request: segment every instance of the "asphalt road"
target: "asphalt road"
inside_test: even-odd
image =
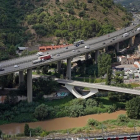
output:
[[[4,71],[0,71],[0,76],[4,75],[18,71],[44,65],[66,59],[71,57],[75,57],[79,55],[104,48],[110,45],[112,45],[118,42],[120,42],[136,35],[140,33],[139,31],[136,31],[136,25],[132,25],[132,26],[114,32],[100,37],[94,39],[90,39],[86,41],[85,42],[85,43],[80,45],[77,47],[73,46],[69,46],[68,49],[64,48],[59,49],[55,50],[48,51],[51,56],[52,54],[52,59],[48,60],[44,62],[41,62],[36,64],[32,64],[32,61],[37,59],[38,58],[35,54],[30,56],[22,57],[14,59],[1,62],[0,65],[5,69]],[[130,33],[128,37],[122,37],[122,35],[126,32]],[[88,45],[91,47],[89,49],[85,49],[85,46]],[[14,64],[15,65],[18,64],[19,66],[18,68],[14,68]],[[56,56],[56,54],[60,54],[60,56]],[[75,52],[71,51],[74,50],[75,50]],[[138,22],[140,21],[136,21],[134,22]],[[112,39],[116,38],[115,39],[115,40]],[[105,45],[102,44],[105,43]],[[47,54],[47,52],[44,53]]]

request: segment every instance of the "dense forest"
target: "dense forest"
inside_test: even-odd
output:
[[[109,33],[114,31],[118,28],[120,28],[124,26],[128,26],[131,20],[131,16],[123,7],[114,4],[113,0],[80,0],[17,0],[6,0],[4,1],[0,0],[0,43],[0,60],[8,59],[16,56],[15,50],[19,46],[29,46],[27,47],[33,46],[38,43],[42,45],[51,44],[55,44],[72,43],[76,40],[81,39],[86,39],[98,36]],[[2,53],[4,49],[5,53]]]

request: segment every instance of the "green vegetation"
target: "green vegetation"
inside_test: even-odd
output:
[[[119,109],[123,109],[125,108],[125,104],[124,100],[130,102],[132,97],[134,97],[134,96],[126,94],[115,94],[119,96],[115,96],[113,93],[108,94],[104,93],[96,93],[95,97],[84,100],[82,99],[73,99],[73,98],[72,94],[62,99],[58,99],[50,101],[50,100],[40,98],[42,99],[36,101],[32,103],[23,102],[23,101],[19,103],[14,103],[15,100],[11,100],[13,101],[4,104],[0,104],[0,111],[1,109],[0,116],[0,124],[3,124],[13,122],[32,122],[40,120],[45,120],[54,118],[65,117],[65,116],[74,117],[85,116],[85,115],[101,113],[107,112],[110,113],[115,111]],[[107,97],[102,97],[105,96]]]
[[[139,119],[140,117],[139,110],[140,112],[140,106],[139,101],[140,103],[140,98],[138,97],[132,99],[126,103],[126,108],[128,117],[129,117],[133,119]]]
[[[107,73],[108,69],[107,67],[110,67],[111,69],[111,56],[107,54],[103,53],[100,55],[99,54],[98,61],[98,74],[99,76],[103,76]]]
[[[115,31],[115,28],[121,27],[124,25],[128,25],[131,20],[131,15],[124,10],[123,8],[116,6],[112,0],[103,0],[105,1],[97,0],[90,0],[86,1],[82,0],[78,1],[70,0],[68,1],[64,0],[63,3],[59,1],[54,2],[47,0],[45,1],[41,0],[37,1],[21,0],[16,1],[16,0],[10,1],[12,0],[4,0],[6,1],[1,1],[0,10],[1,15],[0,16],[0,61],[8,59],[15,57],[18,57],[15,52],[18,46],[33,46],[37,43],[44,42],[44,44],[48,44],[48,42],[55,44],[68,43],[72,43],[76,40],[81,39],[86,39],[98,36],[109,33]],[[22,55],[27,55],[27,50],[26,52],[25,50]],[[47,41],[42,40],[43,36]],[[28,53],[29,54],[35,53],[34,51]],[[54,39],[52,38],[57,37]]]
[[[43,119],[47,118],[48,114],[48,109],[47,105],[43,104],[42,104],[37,107],[36,108],[34,114],[35,118],[37,118],[39,120],[45,120]]]
[[[29,130],[29,125],[27,124],[25,124],[24,129],[24,134],[25,136],[29,136],[30,131]]]

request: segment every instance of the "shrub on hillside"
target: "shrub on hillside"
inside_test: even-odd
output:
[[[38,120],[43,120],[47,118],[48,114],[48,106],[44,104],[42,104],[37,107],[36,108],[34,114],[35,118],[40,119]]]
[[[91,119],[88,120],[88,125],[93,126],[98,126],[100,124],[97,120]]]
[[[116,110],[116,106],[114,105],[110,105],[107,109],[109,114],[110,113],[117,111]]]
[[[70,104],[73,105],[81,105],[85,106],[86,100],[82,99],[75,99],[71,101]]]
[[[120,122],[128,122],[129,120],[127,116],[123,114],[122,114],[118,116],[117,120]]]
[[[22,113],[20,114],[15,116],[13,120],[13,121],[18,123],[29,122],[33,122],[37,121],[32,114],[26,113]]]
[[[24,129],[24,134],[25,136],[29,136],[29,132],[30,134],[29,129],[29,125],[27,124],[25,124]]]
[[[87,99],[86,102],[86,107],[96,107],[97,105],[97,101],[92,99]]]
[[[83,105],[72,105],[74,106],[70,106],[69,109],[69,116],[72,117],[78,117],[84,115],[84,109]]]
[[[134,123],[130,122],[128,122],[127,126],[130,127],[134,127]]]
[[[135,97],[137,98],[134,98],[130,100],[126,103],[126,108],[128,117],[135,119],[136,119],[140,118],[140,112],[139,114],[140,110],[140,98],[139,97]]]

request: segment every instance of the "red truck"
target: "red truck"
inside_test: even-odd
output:
[[[50,59],[52,57],[49,55],[45,55],[38,58],[42,60],[42,61]]]

